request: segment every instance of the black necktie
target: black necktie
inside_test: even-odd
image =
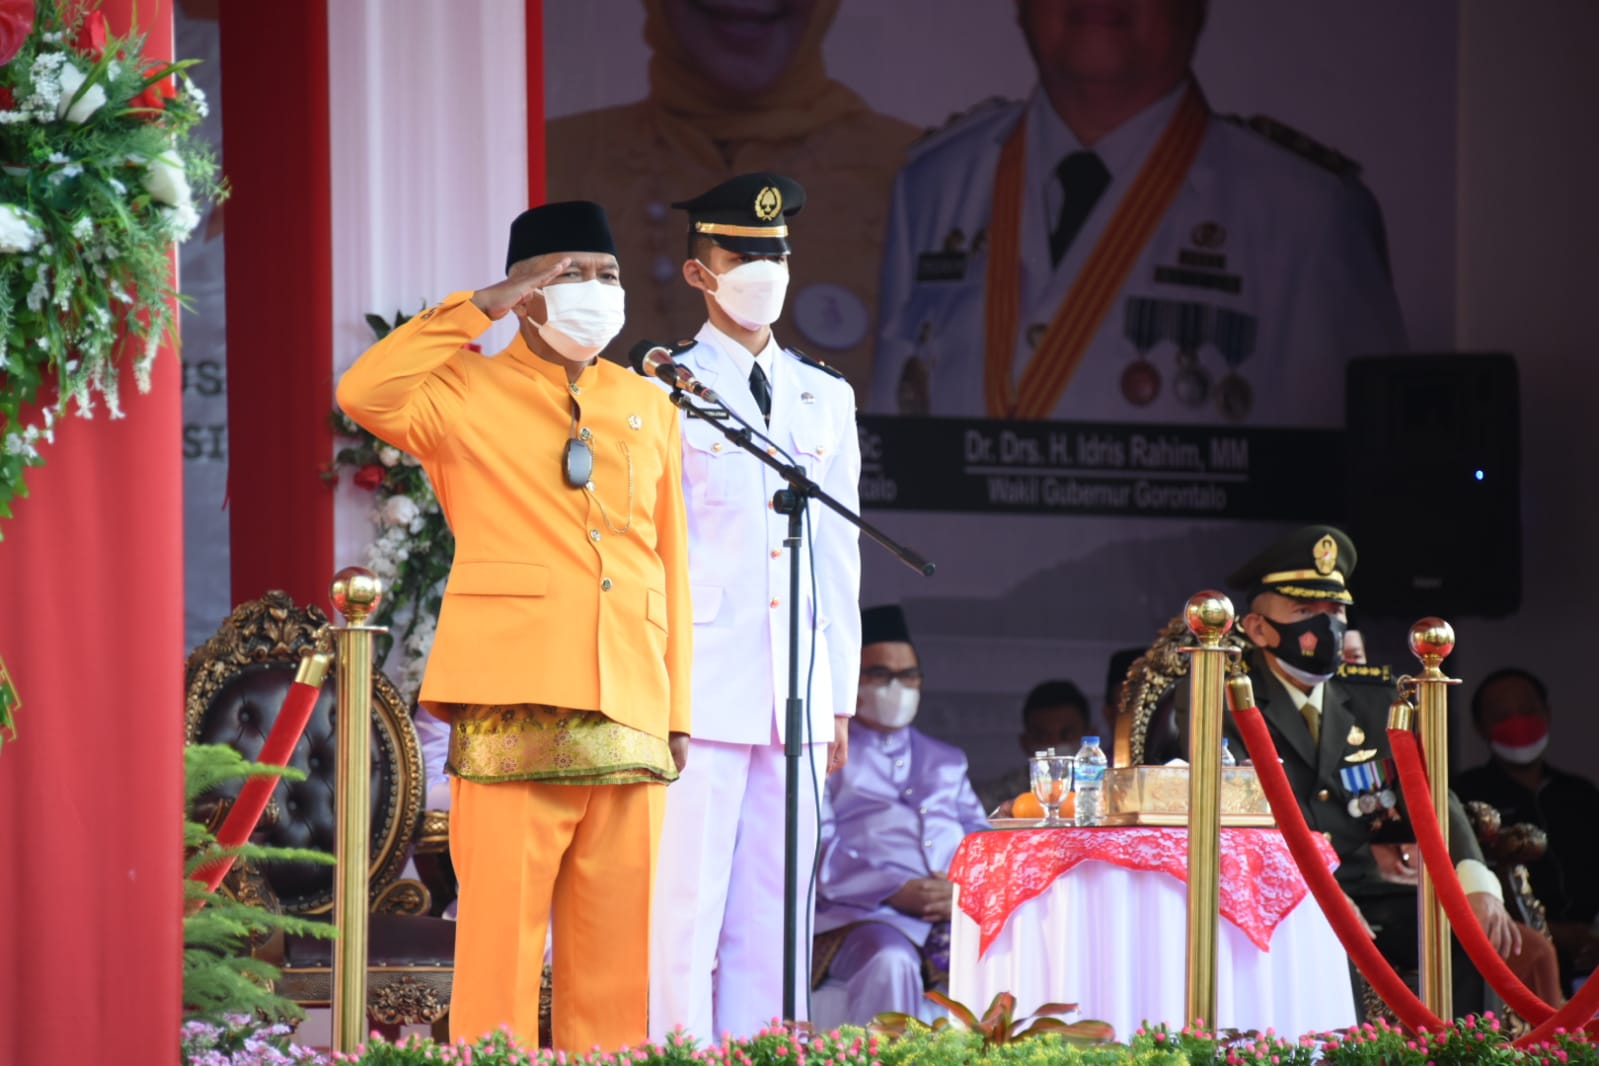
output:
[[[1064,195],[1062,208],[1055,226],[1050,236],[1050,247],[1053,265],[1058,266],[1067,248],[1109,183],[1110,174],[1096,153],[1079,151],[1067,155],[1058,166],[1056,172],[1062,186]]]
[[[770,386],[767,376],[758,363],[753,363],[749,379],[749,386],[763,417],[769,418],[772,404]]]

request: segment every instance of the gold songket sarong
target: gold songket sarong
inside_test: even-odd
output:
[[[447,769],[456,776],[479,783],[526,780],[546,783],[595,785],[672,782],[678,775],[667,741],[616,722],[597,711],[565,709],[533,704],[498,705],[456,704],[451,707],[451,733]]]

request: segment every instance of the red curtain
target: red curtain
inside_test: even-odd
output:
[[[231,598],[236,604],[282,588],[298,602],[324,605],[333,567],[333,495],[317,474],[332,455],[332,436],[326,420],[333,407],[333,354],[327,8],[325,0],[282,3],[249,1],[220,4],[221,69],[223,92],[223,168],[233,189],[226,207],[226,256]]]
[[[529,206],[541,205],[546,199],[544,74],[543,65],[543,0],[525,0],[526,74]]]
[[[165,349],[157,360],[151,394],[138,395],[126,375],[125,420],[68,418],[42,467],[29,472],[30,497],[19,502],[0,549],[0,649],[22,695],[17,739],[0,750],[0,1063],[101,1061],[168,1066],[177,1061],[180,1013],[182,663],[184,652],[180,377],[176,352]],[[136,13],[153,57],[172,56],[171,0],[105,0],[102,8],[114,31],[126,33]]]

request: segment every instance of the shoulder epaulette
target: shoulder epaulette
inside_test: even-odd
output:
[[[699,343],[696,338],[689,338],[676,341],[667,346],[674,356],[694,347]]]
[[[785,348],[786,352],[803,363],[841,380],[847,380],[842,372],[820,360],[814,359],[797,349],[793,348]]]
[[[940,140],[946,135],[956,132],[970,121],[997,109],[1016,102],[1000,96],[991,96],[962,111],[951,113],[941,125],[927,128],[909,145],[909,151],[914,153]]]
[[[1301,131],[1268,116],[1258,115],[1246,117],[1239,115],[1223,115],[1224,120],[1256,133],[1273,143],[1294,153],[1342,177],[1357,178],[1363,169],[1359,163],[1346,155],[1313,139]]]
[[[1346,662],[1339,665],[1336,676],[1348,682],[1392,685],[1394,680],[1390,666],[1373,664],[1355,664]]]

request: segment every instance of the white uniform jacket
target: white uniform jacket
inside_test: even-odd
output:
[[[788,682],[789,552],[784,543],[789,519],[771,507],[772,496],[787,484],[775,471],[727,440],[715,426],[682,413],[683,485],[688,517],[690,576],[694,626],[693,706],[695,739],[760,745],[783,739]],[[814,500],[801,548],[799,674],[802,699],[810,679],[808,709],[812,742],[832,741],[834,715],[853,715],[858,680],[860,640],[859,601],[860,563],[858,529]],[[845,380],[779,349],[771,371],[772,411],[766,435],[794,459],[827,494],[857,513],[860,460],[853,390]],[[693,346],[674,358],[754,427],[764,427],[746,376],[725,349],[735,343],[706,323]],[[814,673],[811,666],[813,628],[815,633]]]
[[[1353,355],[1402,352],[1406,339],[1388,268],[1377,203],[1347,168],[1341,174],[1249,129],[1211,115],[1202,143],[1174,199],[1122,284],[1050,418],[1083,421],[1332,426],[1342,423],[1345,361]],[[982,106],[917,146],[896,180],[882,264],[878,345],[869,410],[881,413],[918,413],[901,405],[900,386],[908,362],[918,359],[927,414],[984,417],[984,300],[991,201],[1001,147],[1018,123],[1027,123],[1019,249],[1021,295],[1012,372],[1018,381],[1036,343],[1170,118],[1182,87],[1095,144],[1112,177],[1057,267],[1050,265],[1049,238],[1062,196],[1054,167],[1080,145],[1037,90],[1029,100]],[[1148,385],[1150,368],[1159,376],[1158,393],[1144,406],[1129,401],[1123,374],[1142,355],[1149,363],[1136,378]],[[1248,387],[1219,385],[1230,374],[1241,377]],[[1179,357],[1180,339],[1197,352]]]

